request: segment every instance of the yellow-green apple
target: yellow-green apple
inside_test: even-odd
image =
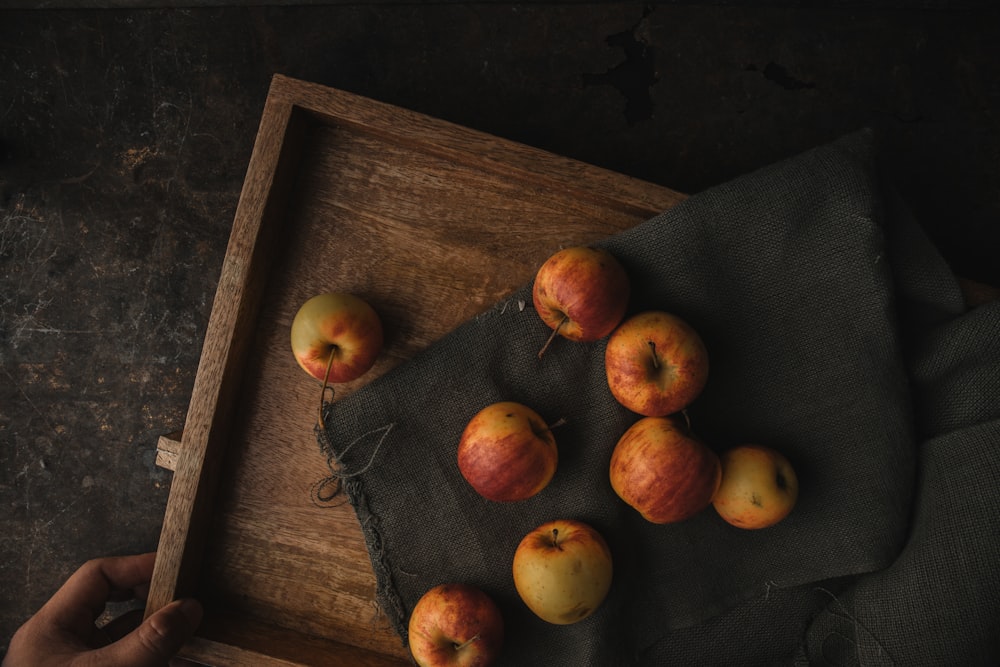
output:
[[[737,527],[748,529],[764,528],[778,523],[791,512],[797,501],[799,488],[797,476],[791,464],[783,454],[772,448],[754,444],[743,444],[725,451],[721,456],[722,482],[713,500],[714,508],[724,520]]]
[[[629,279],[623,267],[616,257],[605,249],[582,246],[574,246],[559,251],[547,259],[539,269],[534,280],[532,294],[534,307],[541,318],[553,331],[547,342],[538,354],[540,358],[557,334],[570,340],[588,342],[598,340],[608,335],[621,322],[627,306],[630,290]]]
[[[566,625],[578,622],[591,615],[605,599],[612,583],[613,567],[611,551],[602,535],[588,524],[574,520],[555,520],[543,524],[530,531],[521,541],[515,551],[512,568],[515,587],[522,600],[538,617],[552,624]]]
[[[372,367],[382,347],[383,341],[382,324],[376,312],[365,300],[348,293],[323,293],[315,296],[306,301],[296,313],[291,326],[291,346],[294,356],[301,368],[315,378],[336,383],[348,382],[361,376]]]
[[[636,510],[648,521],[658,524],[678,522],[695,515],[709,505],[719,486],[721,477],[721,467],[718,455],[698,439],[683,432],[671,417],[644,417],[629,427],[619,440],[612,454],[610,465],[611,486],[621,499]]]
[[[646,311],[628,318],[610,335],[605,352],[605,368],[609,387],[614,398],[628,409],[644,416],[664,416],[683,410],[701,393],[707,381],[709,368],[708,353],[700,336],[689,324],[677,316],[662,311]]]
[[[487,667],[495,662],[501,651],[504,639],[504,622],[501,612],[490,596],[476,587],[461,583],[439,584],[428,590],[419,600],[411,613],[408,625],[408,643],[411,654],[419,667]]]
[[[517,402],[503,401],[486,406],[468,422],[460,438],[457,454],[457,464],[462,475],[481,496],[493,501],[506,502],[522,500],[531,497],[546,487],[554,475],[558,461],[558,451],[554,436],[549,426],[533,409]]]

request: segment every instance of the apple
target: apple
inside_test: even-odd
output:
[[[486,406],[468,422],[460,438],[457,454],[458,467],[462,475],[481,496],[493,501],[504,502],[523,500],[541,491],[552,479],[558,463],[557,445],[551,429],[534,410],[517,402],[503,401]]]
[[[377,314],[370,305],[359,297],[346,293],[324,293],[310,298],[298,309],[291,326],[291,346],[293,354],[299,365],[313,377],[323,381],[338,383],[348,382],[361,376],[372,367],[382,347],[383,333],[381,322]]]
[[[411,613],[408,625],[408,643],[411,654],[419,667],[486,667],[494,663],[501,650],[504,639],[504,621],[497,605],[486,593],[471,585],[459,583],[439,584],[428,590],[419,600]]]
[[[675,315],[658,311],[646,311],[628,318],[610,335],[605,352],[605,368],[609,389],[616,400],[630,410],[644,416],[664,416],[683,410],[701,393],[707,381],[709,368],[708,353],[700,336],[689,324]]]
[[[612,557],[609,547],[601,534],[589,525],[575,520],[555,520],[543,524],[530,531],[521,541],[515,551],[512,568],[515,587],[520,597],[532,612],[544,621],[559,625],[567,625],[583,620],[592,614],[604,600],[611,586],[613,571]]]
[[[589,342],[598,340],[610,334],[623,318],[628,302],[630,287],[628,276],[616,257],[605,249],[582,246],[575,246],[558,251],[546,260],[536,274],[532,291],[533,304],[539,316],[553,331],[545,345],[539,352],[540,359],[557,334],[573,341]]]
[[[647,521],[658,524],[674,523],[692,517],[710,504],[719,486],[722,475],[720,460],[716,453],[699,440],[683,432],[671,417],[643,417],[626,430],[617,443],[611,457],[610,468],[611,486],[620,498],[640,513]]]
[[[772,448],[755,444],[744,444],[727,450],[721,455],[722,481],[713,501],[714,508],[724,520],[735,526],[746,529],[757,529],[771,526],[782,520],[791,512],[797,501],[799,488],[797,476],[791,464],[783,454]]]

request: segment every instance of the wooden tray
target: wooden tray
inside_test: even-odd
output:
[[[464,321],[490,307],[530,280],[543,259],[562,246],[587,243],[627,228],[683,200],[671,190],[337,90],[276,75],[268,95],[230,237],[182,436],[161,438],[158,462],[174,471],[146,613],[180,596],[197,596],[206,605],[206,617],[197,637],[185,648],[184,656],[209,664],[300,665],[336,664],[371,665],[409,664],[406,649],[381,616],[374,602],[375,581],[356,515],[342,499],[324,504],[316,499],[312,487],[330,473],[313,436],[321,385],[301,371],[291,355],[287,333],[295,311],[310,295],[333,290],[354,292],[369,301],[384,318],[387,346],[375,368],[358,381],[336,387],[341,398],[413,356]]]

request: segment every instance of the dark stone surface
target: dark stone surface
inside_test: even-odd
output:
[[[878,129],[896,182],[957,273],[1000,285],[995,259],[1000,238],[1000,11],[937,3],[850,5],[837,9],[680,4],[512,5],[494,3],[178,9],[0,11],[0,536],[0,637],[4,641],[86,557],[154,549],[171,477],[154,465],[156,438],[182,425],[228,235],[270,76],[277,72],[349,90],[692,193],[865,125]]]

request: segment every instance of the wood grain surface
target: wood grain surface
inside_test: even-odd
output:
[[[357,381],[335,387],[341,398],[418,353],[463,322],[499,302],[528,281],[545,258],[560,247],[590,242],[628,228],[684,199],[674,191],[343,92],[278,76],[272,84],[237,211],[181,441],[161,440],[162,464],[175,467],[148,612],[180,596],[195,595],[205,603],[209,619],[185,655],[210,663],[323,664],[332,652],[352,651],[351,664],[379,665],[407,659],[406,649],[388,627],[374,603],[375,581],[356,515],[342,497],[322,502],[314,491],[330,473],[313,435],[322,386],[300,370],[289,351],[289,326],[299,304],[322,291],[349,291],[369,300],[385,322],[386,346],[374,369]]]

